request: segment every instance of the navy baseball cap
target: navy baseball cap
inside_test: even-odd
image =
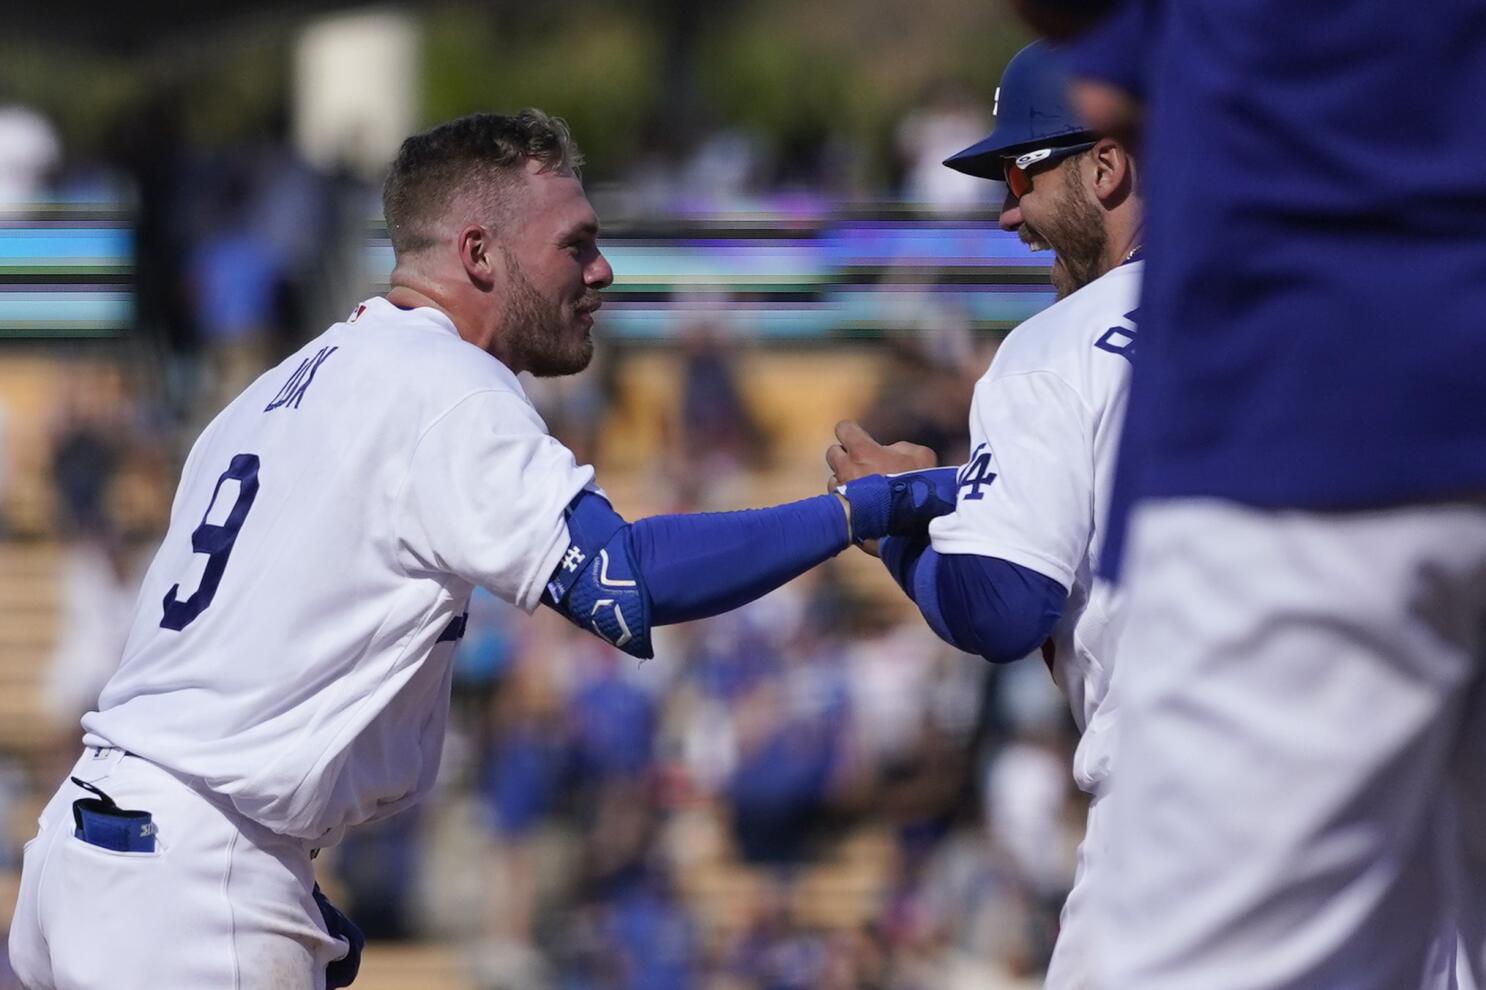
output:
[[[1012,58],[1004,71],[996,94],[995,127],[986,138],[946,159],[942,164],[965,174],[993,180],[1004,180],[1002,157],[1014,149],[1071,143],[1092,138],[1093,133],[1074,111],[1068,96],[1069,75],[1063,58],[1045,42],[1037,41],[1025,47]]]

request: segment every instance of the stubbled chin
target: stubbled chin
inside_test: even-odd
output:
[[[1077,288],[1061,259],[1056,257],[1050,270],[1050,280],[1055,290],[1057,298],[1061,300],[1071,294]]]

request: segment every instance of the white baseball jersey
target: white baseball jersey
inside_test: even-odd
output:
[[[563,509],[594,475],[550,435],[511,370],[461,338],[449,318],[434,309],[400,310],[378,296],[244,390],[204,431],[187,457],[164,542],[145,577],[120,668],[83,722],[87,744],[123,747],[229,800],[239,812],[277,832],[328,845],[344,827],[392,814],[416,800],[433,782],[444,737],[453,650],[462,632],[467,599],[476,583],[531,612],[568,545]]]
[[[1121,265],[1015,328],[1006,338],[975,390],[970,423],[972,453],[961,473],[956,511],[930,524],[933,547],[941,554],[974,554],[997,557],[1046,575],[1070,590],[1068,600],[1053,633],[1053,677],[1069,699],[1074,718],[1083,733],[1073,770],[1080,786],[1091,791],[1108,771],[1107,724],[1112,712],[1101,712],[1120,628],[1118,589],[1094,578],[1101,545],[1100,525],[1107,512],[1134,348],[1141,262]]]

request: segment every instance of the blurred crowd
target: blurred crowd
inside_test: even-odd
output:
[[[464,797],[485,858],[479,961],[487,986],[590,988],[933,988],[1015,986],[1045,962],[1077,835],[1077,811],[1067,780],[1061,712],[1020,670],[993,678],[983,665],[944,649],[916,623],[888,620],[868,602],[853,602],[828,570],[734,615],[674,630],[659,645],[656,659],[641,666],[549,619],[513,624],[509,612],[486,601],[462,658],[447,786]],[[394,821],[352,837],[334,861],[355,905],[378,903],[379,935],[404,935],[430,916],[413,877],[385,865],[416,871],[419,822]],[[448,891],[434,864],[424,862],[433,898]],[[452,800],[429,804],[424,819],[450,814]]]
[[[882,162],[874,161],[874,150],[840,131],[811,130],[785,140],[740,126],[709,128],[685,144],[660,129],[644,142],[645,150],[622,173],[610,199],[625,215],[639,217],[700,216],[741,212],[767,205],[769,212],[798,213],[846,202],[893,200],[929,214],[951,214],[999,205],[993,185],[943,167],[943,159],[980,139],[989,131],[992,118],[983,101],[963,84],[944,79],[927,86],[893,128]]]
[[[285,114],[279,111],[233,139],[207,144],[193,139],[184,129],[185,95],[167,92],[138,106],[116,123],[100,146],[84,157],[67,155],[51,122],[35,109],[14,105],[0,109],[0,210],[48,203],[124,212],[132,222],[134,320],[166,365],[168,397],[186,419],[200,420],[212,414],[279,355],[295,347],[308,328],[340,315],[336,308],[364,277],[357,264],[365,222],[378,211],[373,189],[346,170],[323,171],[312,168],[292,146]]]

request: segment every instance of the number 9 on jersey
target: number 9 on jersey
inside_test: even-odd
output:
[[[219,477],[201,523],[192,533],[192,547],[195,554],[206,554],[208,558],[197,590],[184,600],[179,600],[180,584],[173,585],[164,597],[161,627],[178,631],[182,630],[193,621],[211,604],[240,530],[258,492],[259,457],[253,454],[237,454],[232,460],[227,470]],[[239,482],[238,497],[223,524],[207,523],[224,484],[231,479]]]

